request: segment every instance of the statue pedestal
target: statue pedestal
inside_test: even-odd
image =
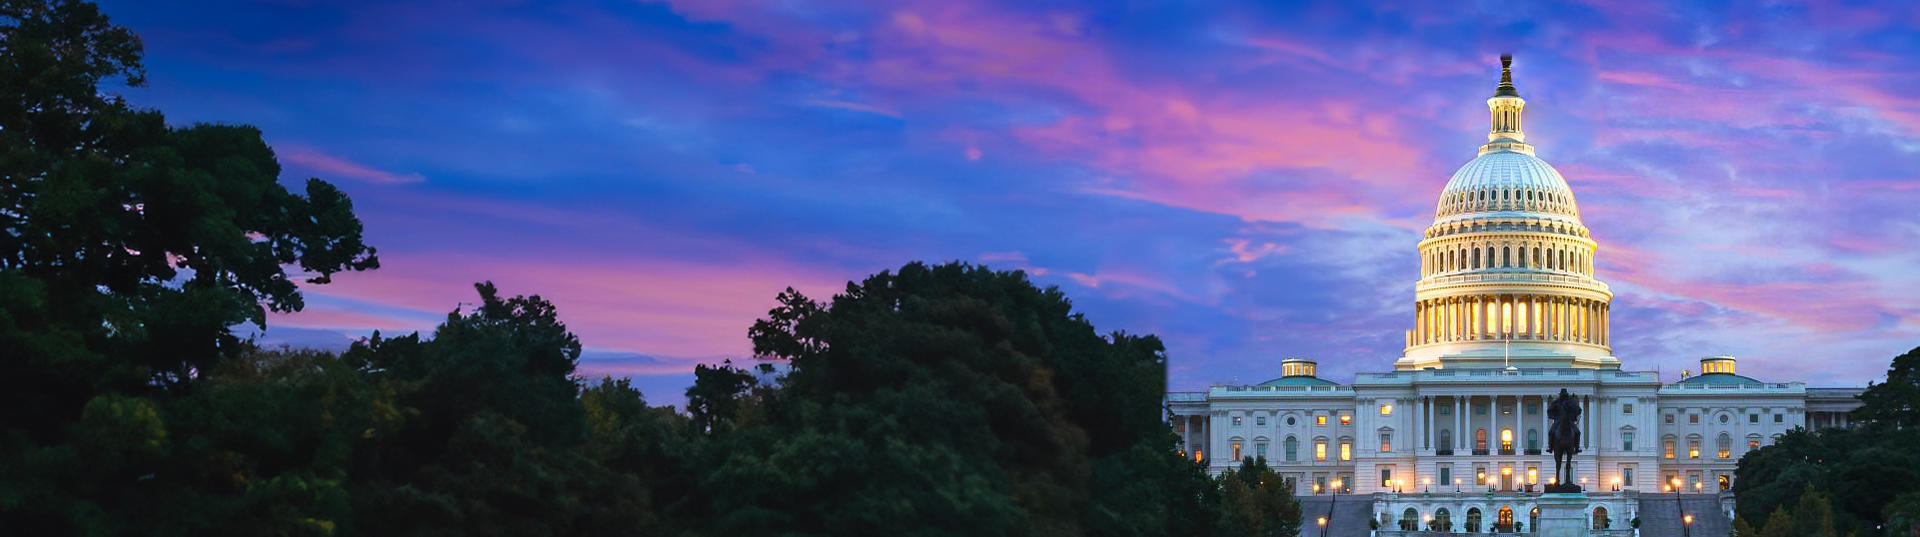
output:
[[[1537,529],[1533,528],[1537,537],[1589,537],[1591,524],[1586,515],[1586,510],[1589,505],[1588,497],[1583,493],[1549,493],[1541,495],[1536,502],[1536,506],[1541,510]]]

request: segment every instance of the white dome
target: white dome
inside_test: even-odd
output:
[[[1436,212],[1436,218],[1466,213],[1493,212],[1539,212],[1556,214],[1578,218],[1578,212],[1571,188],[1561,174],[1546,162],[1532,155],[1513,151],[1491,151],[1479,156],[1458,169],[1444,187]]]

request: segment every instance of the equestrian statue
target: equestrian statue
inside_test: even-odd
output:
[[[1548,434],[1548,447],[1554,457],[1556,482],[1546,488],[1546,492],[1574,493],[1581,492],[1582,488],[1574,481],[1574,456],[1580,452],[1581,437],[1578,418],[1582,412],[1580,402],[1563,388],[1556,399],[1548,407],[1547,414],[1551,422]]]

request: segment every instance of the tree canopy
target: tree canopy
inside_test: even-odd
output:
[[[1035,286],[1024,274],[962,264],[911,264],[864,279],[824,302],[789,291],[747,333],[758,358],[791,365],[778,381],[724,363],[698,366],[685,410],[652,405],[626,380],[585,381],[576,374],[583,343],[561,322],[557,306],[537,295],[508,296],[489,282],[476,283],[477,305],[452,310],[431,334],[375,334],[342,353],[260,349],[232,328],[303,308],[302,288],[380,265],[343,190],[311,178],[296,192],[279,182],[280,166],[258,129],[240,125],[170,126],[160,111],[138,108],[110,91],[112,84],[143,85],[141,41],[86,1],[0,1],[0,292],[0,516],[0,529],[27,535],[1103,535],[1296,535],[1300,513],[1289,488],[1259,460],[1217,479],[1177,453],[1164,417],[1166,351],[1155,336],[1098,332],[1056,288]]]

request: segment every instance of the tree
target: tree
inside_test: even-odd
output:
[[[790,289],[779,296],[780,305],[749,330],[757,355],[791,362],[792,370],[781,387],[740,404],[740,411],[766,417],[741,421],[722,449],[729,453],[702,487],[714,499],[718,533],[869,534],[881,527],[900,534],[1058,535],[1156,533],[1191,515],[1206,496],[1190,464],[1173,451],[1173,437],[1161,420],[1165,355],[1157,338],[1097,333],[1056,288],[1038,289],[1020,272],[998,272],[965,264],[928,265],[913,263],[851,284],[829,302],[816,302]]]
[[[1920,346],[1893,359],[1883,383],[1869,383],[1867,390],[1859,397],[1863,405],[1851,412],[1850,419],[1868,426],[1883,426],[1899,428],[1912,428],[1920,424]]]
[[[166,504],[180,488],[217,492],[224,501],[276,493],[315,506],[329,502],[324,484],[288,473],[246,491],[193,488],[190,475],[205,456],[232,452],[210,422],[197,421],[198,390],[228,390],[212,377],[233,371],[255,351],[228,328],[241,322],[263,323],[267,311],[298,311],[303,305],[298,282],[323,285],[336,273],[377,268],[376,252],[361,241],[361,227],[345,194],[318,178],[307,181],[302,195],[278,184],[279,168],[271,150],[252,127],[220,125],[168,126],[160,111],[137,109],[99,86],[103,80],[143,85],[140,41],[89,2],[56,0],[0,2],[0,229],[0,347],[8,350],[0,375],[0,490],[0,526],[33,534],[118,533],[156,520],[134,507]],[[252,439],[238,444],[250,449],[263,443]],[[247,389],[231,385],[231,396]]]

